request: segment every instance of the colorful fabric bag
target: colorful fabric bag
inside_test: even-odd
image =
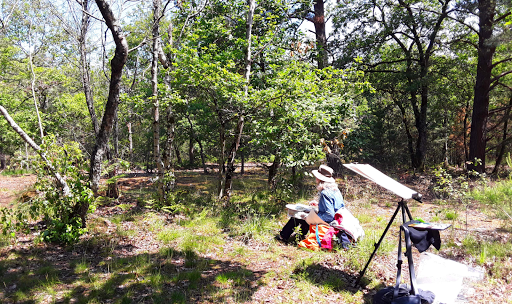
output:
[[[325,235],[328,231],[330,227],[329,225],[317,224],[315,225],[310,225],[309,234],[306,239],[302,240],[298,245],[299,248],[306,248],[315,251],[319,250],[321,247],[321,242]]]

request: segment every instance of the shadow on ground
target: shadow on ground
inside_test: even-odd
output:
[[[264,273],[251,271],[236,263],[199,257],[192,251],[178,251],[170,247],[165,248],[154,254],[140,254],[127,257],[118,257],[99,253],[95,254],[78,250],[68,250],[55,246],[34,246],[28,249],[6,251],[0,258],[0,303],[165,303],[214,302],[236,302],[249,300],[261,284],[260,279]]]
[[[358,277],[356,275],[339,270],[326,267],[316,263],[303,267],[299,266],[293,271],[299,278],[303,278],[313,284],[330,289],[336,292],[346,292],[353,295],[359,291],[359,287],[355,287],[354,283],[355,283]],[[370,295],[366,294],[363,298],[365,303],[373,303]]]

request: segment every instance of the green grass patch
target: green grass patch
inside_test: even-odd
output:
[[[157,239],[161,241],[165,244],[168,244],[178,239],[182,236],[183,232],[183,230],[174,229],[170,228],[165,228],[157,234]]]
[[[510,219],[510,216],[512,216],[512,179],[507,179],[495,183],[492,187],[485,186],[481,188],[477,188],[473,190],[470,194],[471,198],[489,206],[490,209],[493,210],[496,216],[501,219]]]

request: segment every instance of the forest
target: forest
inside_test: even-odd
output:
[[[452,227],[443,233],[443,249],[435,253],[485,270],[485,283],[473,287],[477,295],[463,303],[490,303],[512,301],[512,271],[511,218],[512,210],[511,148],[512,136],[512,5],[511,0],[370,0],[317,1],[299,0],[151,0],[4,0],[0,2],[0,277],[0,303],[113,303],[312,302],[371,303],[371,297],[381,287],[394,284],[396,248],[391,236],[377,253],[379,268],[370,267],[360,286],[352,286],[394,210],[396,197],[343,167],[350,163],[369,164],[424,195],[423,203],[410,202],[411,212],[426,221],[452,223]],[[366,231],[366,238],[355,248],[334,253],[309,252],[275,242],[274,237],[286,219],[285,204],[309,201],[316,192],[310,172],[322,163],[331,166],[347,205]]]

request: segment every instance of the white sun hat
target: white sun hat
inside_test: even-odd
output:
[[[332,175],[334,171],[333,169],[325,165],[320,165],[318,170],[312,170],[313,175],[320,180],[325,182],[329,182],[330,183],[335,182],[335,180],[332,176]]]

